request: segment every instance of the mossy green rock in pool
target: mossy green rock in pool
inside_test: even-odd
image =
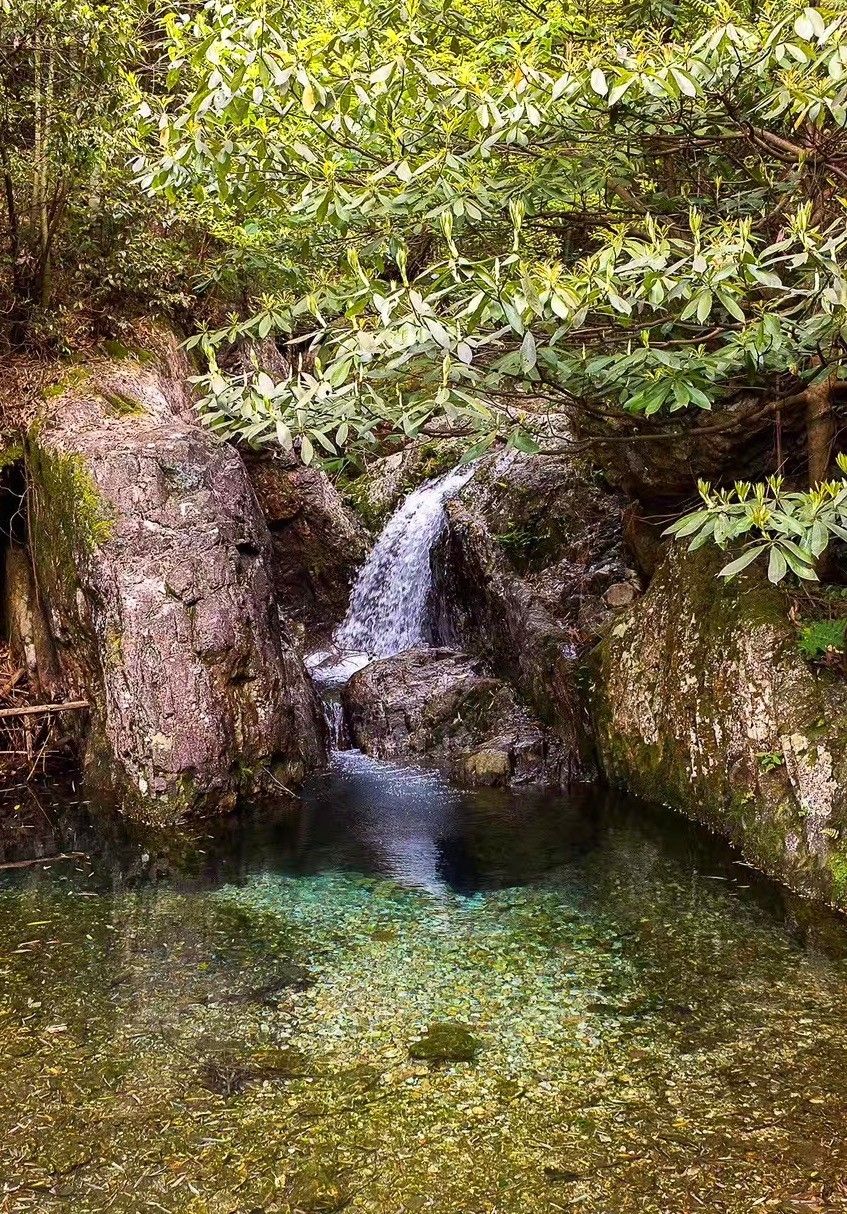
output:
[[[788,597],[752,568],[727,584],[716,575],[725,558],[720,552],[674,550],[657,572],[646,595],[615,620],[591,660],[595,684],[590,699],[598,753],[606,776],[636,793],[679,809],[732,839],[748,860],[800,890],[847,909],[847,681],[831,671],[815,671],[800,655]]]
[[[457,1022],[448,1021],[432,1023],[418,1041],[412,1043],[409,1052],[413,1059],[437,1063],[473,1061],[480,1048],[480,1043],[465,1026]]]

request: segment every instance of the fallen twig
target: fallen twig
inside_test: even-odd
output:
[[[0,870],[17,869],[68,860],[83,858],[87,858],[88,853],[80,851],[65,853],[59,853],[55,855],[11,862],[0,863]]]
[[[25,668],[19,667],[0,689],[0,701],[5,700],[8,695],[15,689],[17,684],[25,673]]]
[[[43,715],[53,712],[84,709],[89,707],[89,703],[85,701],[64,701],[66,702],[7,708],[0,708],[0,718],[5,718],[36,715]]]

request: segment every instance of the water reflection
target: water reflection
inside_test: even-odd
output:
[[[681,817],[598,786],[577,786],[564,795],[543,790],[456,790],[436,771],[396,766],[350,751],[335,754],[331,768],[305,785],[301,801],[259,806],[217,821],[161,830],[139,827],[73,799],[65,788],[16,801],[1,818],[0,866],[65,853],[83,853],[89,858],[30,867],[0,868],[0,884],[21,884],[85,878],[92,887],[116,892],[165,882],[179,892],[202,891],[263,874],[311,875],[336,871],[378,876],[435,897],[464,896],[546,880],[565,879],[570,886],[596,891],[607,873],[627,872],[630,889],[648,888],[671,858],[677,871],[687,873],[695,900],[703,890],[702,878],[723,883],[734,895],[756,903],[784,924],[797,940],[810,942],[834,956],[847,956],[845,918],[812,904],[750,869],[733,848]]]
[[[0,872],[0,1208],[14,1214],[258,1211],[291,1214],[353,1206],[363,1214],[583,1211],[587,1214],[744,1214],[753,1209],[845,1209],[847,1164],[847,969],[797,940],[844,957],[844,924],[753,875],[734,853],[683,820],[592,787],[568,794],[457,792],[432,773],[397,769],[348,753],[306,789],[304,799],[177,832],[149,832],[56,805],[18,815],[4,857],[85,849],[92,860]],[[432,1029],[472,1035],[475,1055],[422,1060],[416,1045]]]

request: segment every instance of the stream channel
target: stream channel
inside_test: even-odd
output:
[[[49,803],[40,812],[62,826],[20,843],[21,852],[79,851],[87,856],[0,872],[0,1211],[226,1214],[357,1211],[373,1214],[521,1214],[561,1210],[599,1214],[847,1210],[847,933],[842,923],[754,874],[734,852],[679,818],[590,785],[565,794],[526,790],[457,791],[433,771],[391,766],[344,749],[304,789],[302,801],[186,830],[151,836]],[[403,592],[378,635],[414,613],[418,599]]]

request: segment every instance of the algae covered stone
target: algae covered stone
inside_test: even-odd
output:
[[[431,1023],[420,1038],[411,1044],[409,1052],[413,1059],[435,1063],[442,1063],[473,1061],[480,1048],[480,1043],[465,1025],[455,1021],[444,1021]]]

